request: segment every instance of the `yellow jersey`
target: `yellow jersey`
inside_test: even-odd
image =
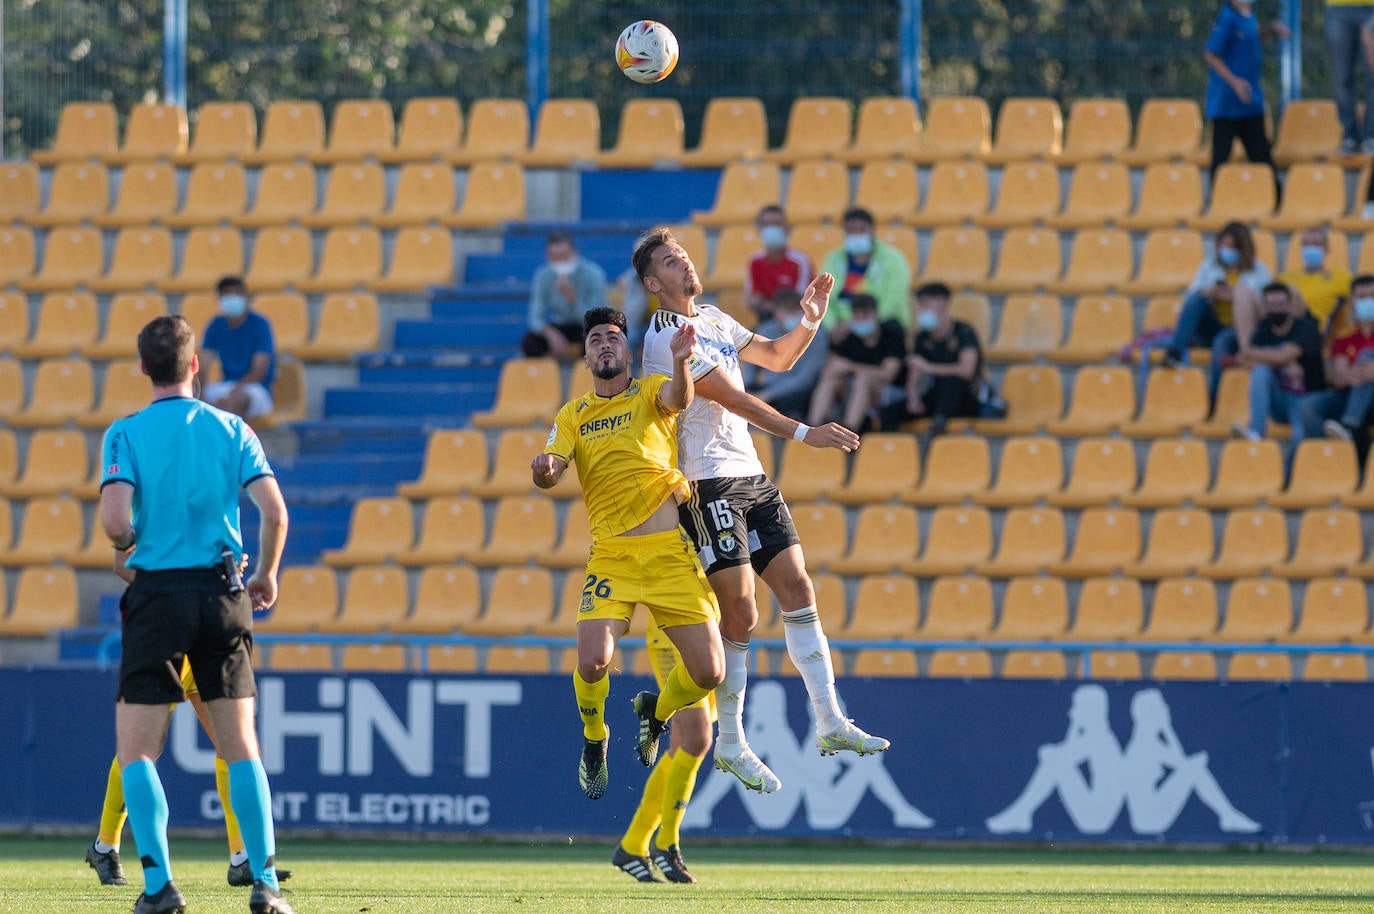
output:
[[[680,503],[688,497],[688,482],[677,466],[676,413],[663,406],[658,393],[670,379],[662,375],[650,375],[642,379],[631,379],[628,389],[613,397],[602,397],[591,391],[565,404],[557,414],[544,451],[575,465],[589,517],[593,540],[620,535],[646,521],[670,496]]]
[[[1352,278],[1350,273],[1344,270],[1321,270],[1311,274],[1301,269],[1280,273],[1279,280],[1300,292],[1309,310],[1325,331],[1331,318],[1341,300],[1348,296]]]

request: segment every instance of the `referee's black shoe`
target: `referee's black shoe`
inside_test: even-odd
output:
[[[97,852],[94,841],[86,850],[85,860],[91,868],[95,870],[102,885],[127,885],[128,882],[124,872],[118,851],[113,849],[105,853]]]
[[[262,880],[254,881],[249,903],[250,913],[255,914],[295,914],[294,910],[286,900],[279,889],[273,889]]]
[[[175,884],[169,881],[163,887],[160,891],[151,896],[143,892],[139,895],[133,908],[133,914],[182,914],[185,910],[186,900]]]
[[[630,875],[640,882],[661,883],[665,881],[655,873],[653,865],[647,857],[632,855],[627,852],[622,845],[617,845],[611,861],[613,866]]]
[[[669,730],[669,723],[658,720],[655,715],[658,694],[643,690],[633,698],[633,708],[640,721],[640,727],[636,743],[636,751],[639,759],[645,767],[653,767],[658,758],[660,737]]]
[[[253,885],[254,881],[250,863],[246,860],[238,865],[230,863],[227,872],[227,881],[230,886],[239,887],[248,887]],[[291,878],[292,871],[280,868],[275,871],[279,883]]]

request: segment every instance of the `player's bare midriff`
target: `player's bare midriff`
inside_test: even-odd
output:
[[[664,501],[649,518],[635,527],[619,535],[624,536],[643,536],[661,533],[677,528],[679,521],[679,515],[675,499],[669,498]]]

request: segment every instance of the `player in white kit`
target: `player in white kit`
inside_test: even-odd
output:
[[[719,717],[714,766],[734,774],[750,789],[765,793],[779,789],[780,781],[749,748],[743,735],[742,716],[750,635],[758,619],[753,572],[757,571],[781,602],[788,653],[803,678],[815,712],[818,750],[827,755],[846,749],[864,755],[888,749],[889,741],[867,734],[845,718],[837,700],[830,649],[819,619],[814,591],[788,508],[761,464],[747,429],[751,423],[773,435],[851,452],[859,446],[858,435],[834,423],[812,428],[786,417],[743,390],[740,360],[774,371],[789,370],[811,342],[824,315],[834,278],[820,273],[803,293],[803,323],[776,341],[756,335],[715,307],[695,301],[703,289],[689,257],[667,228],[655,228],[638,241],[631,260],[644,287],[661,301],[644,339],[644,371],[661,372],[672,364],[669,342],[681,323],[693,323],[698,339],[688,363],[699,397],[678,417],[679,463],[692,488],[690,499],[679,507],[681,524],[697,544],[699,557],[720,605],[726,660],[725,680],[716,690]]]

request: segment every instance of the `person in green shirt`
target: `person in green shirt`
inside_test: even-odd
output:
[[[896,320],[907,333],[912,329],[913,316],[910,301],[911,267],[899,250],[877,239],[875,219],[867,209],[853,208],[845,212],[842,220],[845,237],[844,245],[828,254],[820,270],[836,277],[837,287],[822,324],[829,331],[852,320],[851,297],[859,293],[870,295],[878,302],[878,322]]]

